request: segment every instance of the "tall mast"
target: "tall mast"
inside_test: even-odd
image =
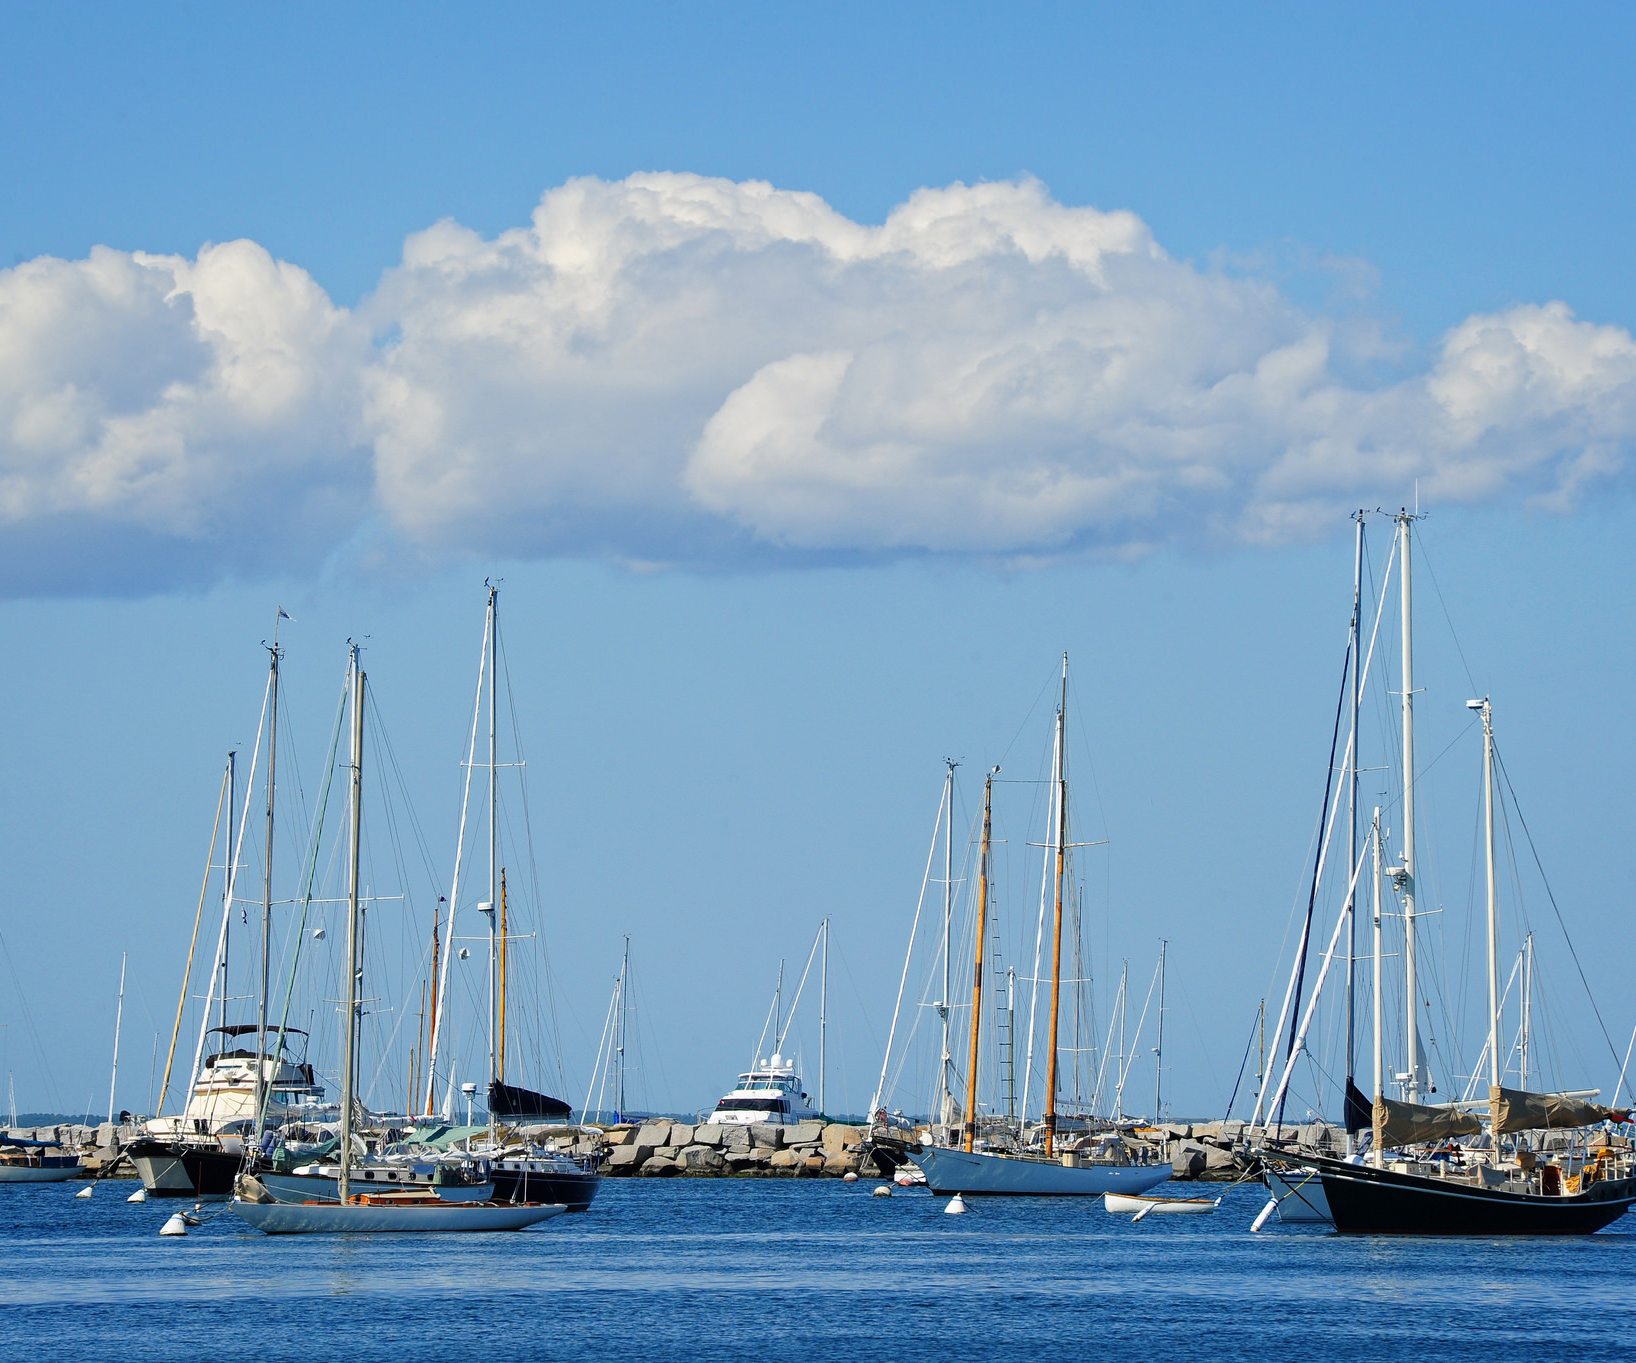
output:
[[[507,946],[507,884],[505,870],[502,866],[500,871],[499,967],[498,1036],[496,1063],[497,1068],[496,1077],[503,1084],[505,1076],[506,1040]]]
[[[236,750],[228,753],[228,787],[226,851],[224,855],[223,903],[224,907],[224,926],[217,965],[221,982],[219,1025],[224,1029],[227,1024],[228,945],[229,935],[226,925],[230,917],[234,872],[236,868],[236,846],[234,840],[235,801],[236,793]]]
[[[624,1069],[626,1012],[626,996],[629,948],[629,935],[624,937],[624,946],[617,990],[618,994],[618,1007],[616,1017],[617,1042],[616,1047],[617,1062],[615,1104],[619,1120],[623,1120],[625,1115],[625,1073]]]
[[[1491,700],[1485,699],[1468,701],[1468,708],[1480,711],[1484,733],[1484,790],[1487,909],[1487,955],[1489,1022],[1488,1040],[1490,1085],[1498,1088],[1501,1080],[1501,1064],[1498,1050],[1500,1001],[1497,972],[1497,922],[1494,820],[1493,737]]]
[[[1401,884],[1405,937],[1406,1074],[1405,1099],[1412,1104],[1419,1101],[1421,1085],[1420,1050],[1418,1035],[1419,988],[1417,975],[1415,899],[1415,781],[1413,709],[1411,554],[1411,529],[1415,516],[1405,510],[1397,516],[1400,537],[1401,575],[1401,665],[1403,818],[1404,822]]]
[[[955,759],[945,758],[947,768],[944,800],[945,822],[945,884],[942,966],[942,991],[937,1008],[941,1021],[942,1036],[937,1121],[946,1124],[949,1119],[952,1065],[950,1030],[952,896],[952,807],[954,771],[959,764]]]
[[[257,1138],[258,1144],[264,1119],[266,1078],[266,1039],[270,962],[270,929],[274,843],[276,776],[276,740],[278,705],[280,651],[277,640],[279,622],[285,615],[280,607],[275,622],[274,642],[270,647],[269,714],[269,761],[266,780],[266,815],[264,869],[264,893],[261,928],[260,984],[258,1003],[257,1063],[254,1088],[257,1114]]]
[[[356,1052],[359,985],[358,941],[363,739],[363,710],[365,677],[360,668],[360,648],[354,644],[350,646],[352,681],[352,722],[350,776],[350,820],[345,995],[343,1003],[344,1039],[339,1151],[340,1155],[339,1198],[342,1204],[349,1202],[352,1122],[356,1085]]]
[[[1154,1120],[1156,1124],[1162,1121],[1162,1047],[1165,1006],[1165,976],[1166,940],[1161,938],[1161,947],[1159,963],[1159,999],[1157,1037],[1155,1049],[1156,1065],[1155,1107]]]
[[[116,1013],[116,1029],[114,1041],[108,1112],[108,1120],[112,1123],[116,1120],[114,1103],[122,1022],[123,1000],[125,985],[127,954],[122,952],[120,985]]]
[[[1128,1013],[1127,1002],[1128,958],[1122,961],[1120,991],[1120,1040],[1118,1082],[1116,1089],[1116,1118],[1123,1119],[1122,1097],[1127,1070],[1126,1055],[1126,1026]]]
[[[1522,1021],[1519,1051],[1519,1088],[1526,1091],[1528,1087],[1531,1015],[1531,984],[1533,964],[1533,941],[1531,932],[1525,937],[1522,1001]]]
[[[1055,853],[1055,901],[1047,1078],[1043,1119],[1046,1157],[1051,1157],[1054,1152],[1056,1086],[1058,1062],[1057,1050],[1060,1003],[1060,978],[1066,838],[1066,802],[1065,751],[1066,701],[1068,658],[1066,651],[1063,656],[1061,692],[1056,731],[1057,801],[1057,835]]]
[[[827,1112],[825,1083],[827,1063],[826,1047],[827,1037],[827,968],[830,920],[827,916],[823,921],[823,947],[821,965],[820,1000],[820,1052],[818,1093],[820,1114]]]
[[[1348,868],[1358,866],[1357,829],[1359,766],[1359,721],[1361,690],[1361,593],[1364,529],[1364,512],[1355,513],[1356,529],[1354,592],[1350,647],[1351,661],[1350,707],[1351,715],[1348,772]],[[1346,1077],[1349,1085],[1355,1081],[1355,1032],[1356,882],[1354,877],[1349,880],[1346,909],[1347,921],[1346,1034]]]
[[[434,907],[434,921],[432,937],[431,992],[429,1047],[423,1052],[422,1069],[428,1077],[424,1110],[426,1116],[433,1114],[433,1096],[431,1068],[435,1061],[436,1020],[438,1016],[441,907],[446,901],[440,895]]]
[[[1372,1099],[1378,1104],[1384,1097],[1382,966],[1382,864],[1380,809],[1375,806],[1370,833],[1372,848],[1373,876],[1373,977],[1372,1000],[1373,1022],[1373,1078]],[[1374,1162],[1378,1168],[1383,1160],[1377,1139],[1372,1152]]]
[[[978,911],[971,1020],[970,1053],[968,1071],[968,1088],[964,1128],[964,1148],[968,1153],[973,1150],[977,1121],[977,1082],[987,901],[990,844],[991,838],[991,799],[993,776],[1000,769],[996,766],[985,779],[982,835],[979,866]]]
[[[488,711],[489,789],[488,813],[489,889],[488,916],[489,948],[488,995],[489,1017],[488,1081],[491,1087],[497,1077],[497,948],[497,924],[499,893],[498,876],[497,819],[497,720],[495,704],[497,696],[497,588],[490,584],[488,593],[489,681]]]

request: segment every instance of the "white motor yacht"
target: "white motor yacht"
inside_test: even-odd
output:
[[[789,1124],[818,1119],[821,1114],[810,1104],[792,1060],[775,1053],[750,1071],[739,1075],[737,1086],[720,1099],[708,1121],[721,1125]]]

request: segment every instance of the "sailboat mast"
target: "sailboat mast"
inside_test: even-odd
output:
[[[949,1118],[952,1060],[950,1034],[952,895],[952,806],[954,772],[959,762],[946,757],[947,772],[944,802],[945,820],[945,879],[942,967],[942,991],[937,1008],[941,1021],[942,1037],[937,1122],[947,1123]]]
[[[500,878],[499,978],[497,1066],[496,1079],[503,1084],[505,1075],[506,1037],[507,942],[507,883],[505,870],[502,866]]]
[[[617,1061],[615,1104],[620,1121],[625,1117],[625,1072],[624,1068],[629,940],[627,935],[624,940],[622,962],[618,985],[618,1010],[616,1019],[617,1035]]]
[[[1358,866],[1358,841],[1359,726],[1361,691],[1361,594],[1364,528],[1364,512],[1355,513],[1356,527],[1354,593],[1350,646],[1351,660],[1350,706],[1351,718],[1348,771],[1348,867]],[[1356,884],[1354,878],[1349,883],[1347,899],[1347,962],[1345,1018],[1346,1040],[1346,1076],[1348,1085],[1353,1084],[1355,1071]]]
[[[1497,971],[1497,923],[1494,812],[1492,705],[1487,697],[1468,703],[1470,707],[1480,710],[1484,734],[1485,839],[1487,898],[1487,954],[1489,1021],[1489,1066],[1491,1086],[1498,1087],[1501,1080],[1501,1064],[1498,1050],[1500,1002]]]
[[[997,766],[985,779],[982,835],[979,866],[978,911],[971,1020],[970,1053],[968,1071],[968,1088],[964,1128],[964,1150],[973,1151],[977,1121],[977,1083],[987,900],[990,843],[991,839],[991,800],[993,776]]]
[[[1371,827],[1373,874],[1373,976],[1372,999],[1373,1023],[1373,1079],[1372,1098],[1377,1105],[1384,1097],[1383,1016],[1382,983],[1382,863],[1380,809],[1375,806]],[[1382,1157],[1378,1131],[1373,1146],[1373,1162],[1379,1167]]]
[[[257,1116],[257,1138],[259,1142],[265,1109],[267,1028],[270,964],[270,929],[275,818],[276,758],[280,650],[277,642],[278,622],[284,615],[281,607],[275,622],[274,643],[270,646],[269,713],[269,761],[266,780],[266,815],[264,869],[264,893],[261,928],[260,984],[258,1002],[257,1062],[254,1088]]]
[[[827,968],[830,920],[827,916],[823,921],[823,944],[821,966],[820,997],[820,1052],[818,1093],[820,1114],[827,1112],[825,1082],[827,1063],[826,1047],[827,1037]]]
[[[1531,932],[1525,937],[1522,1001],[1522,1021],[1519,1051],[1519,1088],[1525,1091],[1528,1089],[1531,1015],[1531,987],[1533,964],[1533,941]]]
[[[1162,1121],[1162,1049],[1165,1006],[1165,970],[1167,941],[1161,938],[1161,947],[1159,963],[1159,999],[1157,1037],[1155,1049],[1156,1063],[1155,1109],[1154,1120],[1156,1124]]]
[[[363,739],[363,710],[365,677],[360,668],[359,646],[350,644],[352,681],[352,720],[350,778],[350,819],[346,945],[346,981],[343,1005],[344,1033],[341,1108],[339,1127],[340,1147],[339,1199],[344,1205],[349,1201],[352,1123],[357,1078],[356,1067],[357,1020],[359,985],[358,945]]]
[[[489,899],[488,906],[489,957],[488,986],[489,1030],[488,1081],[491,1088],[497,1077],[496,1051],[498,1027],[496,1009],[498,1000],[497,959],[497,920],[499,904],[497,829],[497,720],[495,704],[497,696],[497,588],[490,584],[488,596],[489,675],[488,718],[489,797],[488,804]]]
[[[122,1023],[123,999],[125,988],[127,953],[122,953],[120,984],[116,1012],[116,1028],[114,1041],[108,1110],[108,1119],[111,1123],[116,1120],[114,1103]]]
[[[234,839],[235,802],[236,796],[236,750],[228,753],[228,787],[226,852],[224,856],[223,902],[224,908],[224,923],[217,963],[221,984],[219,1026],[225,1028],[227,1024],[227,999],[229,934],[227,926],[230,916],[237,848]]]
[[[1406,511],[1398,515],[1401,565],[1401,665],[1403,818],[1404,822],[1401,890],[1403,901],[1405,944],[1405,999],[1406,1101],[1418,1103],[1421,1083],[1418,1025],[1419,992],[1416,955],[1415,880],[1415,775],[1413,717],[1411,529],[1415,517]]]
[[[1065,763],[1066,696],[1068,659],[1066,651],[1063,656],[1061,692],[1056,731],[1057,801],[1057,835],[1055,853],[1055,903],[1047,1075],[1043,1121],[1045,1139],[1044,1152],[1048,1158],[1054,1154],[1056,1115],[1055,1107],[1058,1061],[1061,954],[1067,816]]]

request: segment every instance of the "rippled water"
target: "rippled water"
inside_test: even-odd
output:
[[[126,1204],[133,1182],[104,1184],[82,1202],[74,1184],[0,1187],[0,1357],[168,1358],[458,1357],[480,1350],[548,1360],[653,1350],[682,1361],[708,1350],[714,1360],[824,1353],[845,1359],[946,1360],[983,1347],[1033,1359],[1049,1348],[1143,1360],[1294,1357],[1496,1359],[1528,1352],[1583,1359],[1625,1355],[1636,1323],[1636,1216],[1597,1236],[1571,1240],[1445,1241],[1339,1237],[1314,1227],[1248,1228],[1266,1195],[1258,1186],[1232,1189],[1214,1217],[1113,1218],[1096,1201],[994,1199],[953,1217],[923,1189],[873,1199],[869,1182],[682,1180],[607,1182],[592,1212],[510,1235],[266,1239],[219,1207],[183,1241],[156,1235],[177,1203]]]

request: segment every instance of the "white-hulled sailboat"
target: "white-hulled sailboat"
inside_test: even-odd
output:
[[[876,1146],[897,1146],[924,1172],[928,1186],[937,1194],[964,1194],[1101,1196],[1110,1193],[1138,1195],[1167,1180],[1172,1172],[1170,1164],[1142,1165],[1120,1162],[1092,1151],[1058,1148],[1056,1104],[1062,941],[1068,814],[1065,748],[1068,658],[1063,654],[1061,688],[1055,733],[1055,839],[1050,848],[1054,861],[1054,917],[1047,1066],[1042,1119],[1043,1139],[1039,1150],[1007,1151],[977,1149],[977,1077],[982,999],[982,973],[990,872],[993,770],[985,780],[969,1065],[962,1140],[959,1148],[926,1142],[900,1143],[887,1136],[874,1138]]]
[[[359,648],[349,645],[349,670],[351,705],[350,816],[345,1000],[342,1007],[345,1024],[336,1199],[320,1198],[299,1204],[245,1200],[248,1183],[230,1205],[235,1213],[252,1226],[269,1234],[304,1233],[353,1233],[516,1230],[563,1213],[564,1204],[509,1204],[445,1201],[430,1188],[372,1192],[354,1192],[352,1122],[356,1103],[359,1000],[359,917],[364,690],[366,678],[359,665]]]

